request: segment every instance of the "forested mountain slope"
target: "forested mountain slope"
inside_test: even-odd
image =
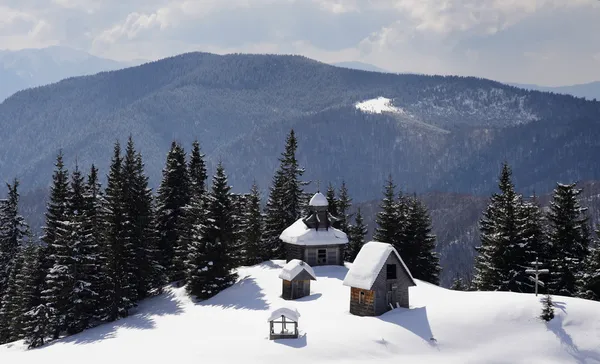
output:
[[[474,78],[386,74],[339,68],[298,56],[291,56],[190,53],[127,69],[68,79],[55,84],[19,92],[0,104],[0,179],[7,180],[17,176],[22,180],[23,191],[48,184],[55,155],[61,147],[66,155],[67,166],[73,166],[75,158],[83,169],[94,162],[106,173],[112,143],[131,134],[144,155],[152,185],[156,186],[170,141],[176,139],[188,146],[197,137],[212,166],[222,159],[236,190],[246,191],[254,178],[264,190],[269,183],[287,131],[292,127],[298,130],[300,159],[307,170],[306,178],[335,182],[345,179],[356,200],[376,198],[385,177],[391,172],[399,184],[420,192],[433,189],[464,192],[486,192],[494,188],[494,180],[501,161],[507,159],[513,167],[516,182],[526,188],[548,191],[556,180],[597,178],[600,169],[594,156],[598,155],[600,135],[600,104],[568,96],[526,91],[492,81]],[[391,99],[391,111],[370,113],[356,109],[355,103],[381,96]]]

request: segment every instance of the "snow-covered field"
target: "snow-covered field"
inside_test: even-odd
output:
[[[600,363],[600,303],[555,296],[557,318],[547,325],[537,318],[541,309],[539,296],[501,292],[455,292],[417,281],[417,286],[410,288],[411,309],[397,309],[378,317],[356,317],[349,314],[349,287],[341,285],[347,269],[343,267],[314,267],[317,278],[311,285],[312,295],[296,301],[285,301],[280,298],[281,282],[278,276],[283,260],[240,269],[240,280],[236,285],[211,299],[200,303],[193,303],[181,288],[169,288],[164,295],[143,302],[135,314],[126,319],[98,327],[35,350],[25,351],[21,342],[0,346],[0,363],[14,364],[127,363],[351,363],[539,363]],[[271,311],[282,306],[296,308],[300,313],[300,339],[273,341],[268,340],[269,325],[266,321]]]

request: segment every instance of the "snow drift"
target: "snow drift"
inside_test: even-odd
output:
[[[333,363],[528,363],[600,363],[600,303],[556,296],[556,318],[547,324],[537,319],[541,309],[540,296],[503,292],[455,292],[419,281],[410,289],[412,309],[396,309],[378,317],[357,317],[349,314],[349,288],[341,283],[348,270],[344,267],[314,267],[317,281],[312,283],[312,295],[293,301],[281,300],[281,280],[277,277],[284,261],[274,261],[238,270],[241,278],[235,285],[209,300],[194,303],[185,293],[185,289],[169,287],[163,295],[144,301],[131,317],[60,340],[38,349],[26,351],[21,342],[0,346],[0,362],[11,364],[73,364],[77,363],[100,364],[132,362],[141,363]],[[299,310],[300,339],[268,341],[269,327],[266,319],[273,310],[283,306]]]

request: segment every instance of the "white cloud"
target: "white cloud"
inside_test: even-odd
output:
[[[250,0],[53,0],[3,0],[0,11],[0,48],[12,48],[58,44],[86,49],[97,55],[123,60],[136,58],[155,59],[186,51],[299,53],[328,62],[354,60],[369,62],[393,71],[427,73],[474,75],[510,81],[531,82],[546,84],[577,83],[600,79],[600,38],[600,1],[592,0]]]

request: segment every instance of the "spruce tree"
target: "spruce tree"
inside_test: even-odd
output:
[[[353,262],[362,247],[365,243],[365,239],[367,232],[367,227],[364,223],[360,208],[358,208],[355,218],[355,223],[348,228],[348,235],[349,241],[347,249],[345,250],[346,256],[345,260],[349,262]]]
[[[52,307],[44,304],[40,304],[25,314],[24,322],[25,342],[29,348],[35,348],[44,345],[46,338],[51,334],[51,322],[54,315]]]
[[[163,170],[163,177],[158,192],[157,230],[159,235],[159,248],[161,259],[161,265],[165,268],[169,280],[174,281],[182,280],[185,275],[185,262],[188,248],[186,239],[187,223],[185,217],[185,209],[190,200],[189,181],[185,151],[178,143],[173,142],[167,157],[166,164]]]
[[[10,273],[4,294],[0,299],[2,300],[2,305],[0,308],[0,343],[4,343],[18,340],[18,329],[16,323],[19,316],[18,307],[19,309],[19,288],[17,284],[17,277],[23,266],[23,255],[21,252],[21,247],[18,247],[19,250],[11,263]]]
[[[330,183],[329,182],[328,187],[326,193],[326,198],[328,202],[328,212],[334,216],[338,216],[337,200],[336,196],[336,192],[334,186]]]
[[[390,174],[384,188],[384,197],[379,206],[381,211],[377,213],[376,218],[377,227],[374,234],[373,239],[380,242],[396,245],[397,239],[399,234],[398,215],[398,210],[396,200],[396,193],[395,191],[396,187]]]
[[[591,249],[586,262],[584,274],[581,277],[578,287],[578,297],[593,300],[600,301],[600,240],[596,239]],[[600,235],[599,231],[596,235]]]
[[[584,273],[583,269],[584,263],[589,252],[590,239],[588,229],[588,220],[585,214],[586,208],[581,207],[578,198],[582,189],[577,189],[575,184],[558,184],[554,191],[553,198],[550,204],[550,210],[547,217],[549,224],[549,239],[551,246],[550,269],[549,289],[555,294],[566,296],[575,296],[579,290],[578,283]]]
[[[120,144],[116,141],[114,149],[105,190],[102,213],[103,217],[104,249],[105,263],[102,274],[103,278],[101,290],[101,309],[104,319],[111,321],[127,316],[129,310],[134,303],[129,300],[131,287],[125,259],[128,258],[125,244],[126,224],[125,206],[124,199],[123,158],[121,154]]]
[[[404,236],[404,240],[400,246],[399,252],[408,268],[414,277],[435,284],[439,284],[439,275],[441,268],[439,264],[439,256],[434,252],[436,237],[432,233],[431,220],[425,206],[415,197],[408,199],[407,208],[407,218]]]
[[[467,290],[467,286],[464,282],[462,278],[457,274],[454,279],[450,288],[451,290],[460,291],[465,291]]]
[[[297,141],[294,131],[292,129],[286,140],[285,150],[279,160],[280,165],[274,176],[266,206],[265,213],[265,245],[270,247],[271,253],[269,258],[280,259],[284,257],[284,253],[283,244],[279,238],[282,231],[300,218],[305,207],[306,203],[306,196],[303,192],[302,188],[306,183],[299,181],[305,170],[300,167],[296,157]]]
[[[42,299],[52,313],[50,317],[49,328],[55,340],[67,328],[67,315],[72,303],[70,299],[74,281],[72,259],[70,218],[69,205],[70,193],[68,172],[64,166],[61,152],[57,157],[53,179],[53,184],[50,191],[50,200],[47,207],[45,233],[42,239],[46,245],[44,254],[46,258],[43,264],[46,275],[44,281],[44,288],[41,293]]]
[[[203,299],[210,298],[235,283],[237,275],[234,271],[235,257],[232,249],[236,244],[233,226],[232,205],[230,188],[222,164],[218,164],[216,173],[213,178],[211,192],[208,198],[208,217],[204,232],[202,232],[203,238],[202,254],[196,266],[195,277],[191,277],[192,288],[190,287],[191,293],[197,297]]]
[[[244,217],[242,225],[242,232],[241,237],[243,244],[246,258],[245,265],[254,265],[263,262],[268,254],[265,250],[262,243],[264,227],[263,220],[263,216],[261,212],[260,199],[260,192],[255,182],[252,186],[251,190],[244,207]]]
[[[540,316],[541,319],[547,322],[551,321],[554,317],[554,305],[551,297],[548,293],[543,299],[542,297],[542,312]]]
[[[161,275],[158,260],[152,206],[152,193],[148,186],[148,179],[144,171],[144,165],[141,154],[136,152],[133,140],[129,137],[123,164],[123,179],[124,183],[123,196],[125,220],[124,241],[124,248],[126,256],[125,263],[126,273],[130,284],[127,295],[131,302],[136,302],[149,296],[151,290],[158,284],[157,276]]]
[[[2,302],[1,298],[3,297],[8,285],[8,279],[14,265],[14,261],[21,246],[30,239],[30,233],[29,228],[23,217],[19,213],[19,195],[18,190],[19,182],[15,179],[12,184],[7,184],[8,194],[7,199],[0,200],[0,307],[2,307]]]
[[[349,195],[347,187],[343,180],[338,193],[338,198],[336,202],[337,211],[337,215],[333,215],[340,218],[339,227],[342,231],[347,232],[349,231],[349,223],[352,216],[349,212],[352,205],[352,200]]]
[[[523,238],[527,249],[525,253],[533,262],[536,258],[545,265],[548,261],[548,259],[550,252],[550,247],[548,241],[546,229],[546,220],[538,203],[537,199],[534,195],[531,200],[523,204],[522,209],[524,224],[524,231]]]
[[[476,259],[474,285],[479,290],[504,290],[522,292],[531,292],[531,285],[524,271],[533,258],[530,254],[532,250],[528,245],[525,235],[525,217],[522,197],[515,192],[511,179],[512,173],[508,165],[504,162],[499,180],[500,193],[493,194],[480,222],[480,229],[481,245],[478,249],[479,254]]]

